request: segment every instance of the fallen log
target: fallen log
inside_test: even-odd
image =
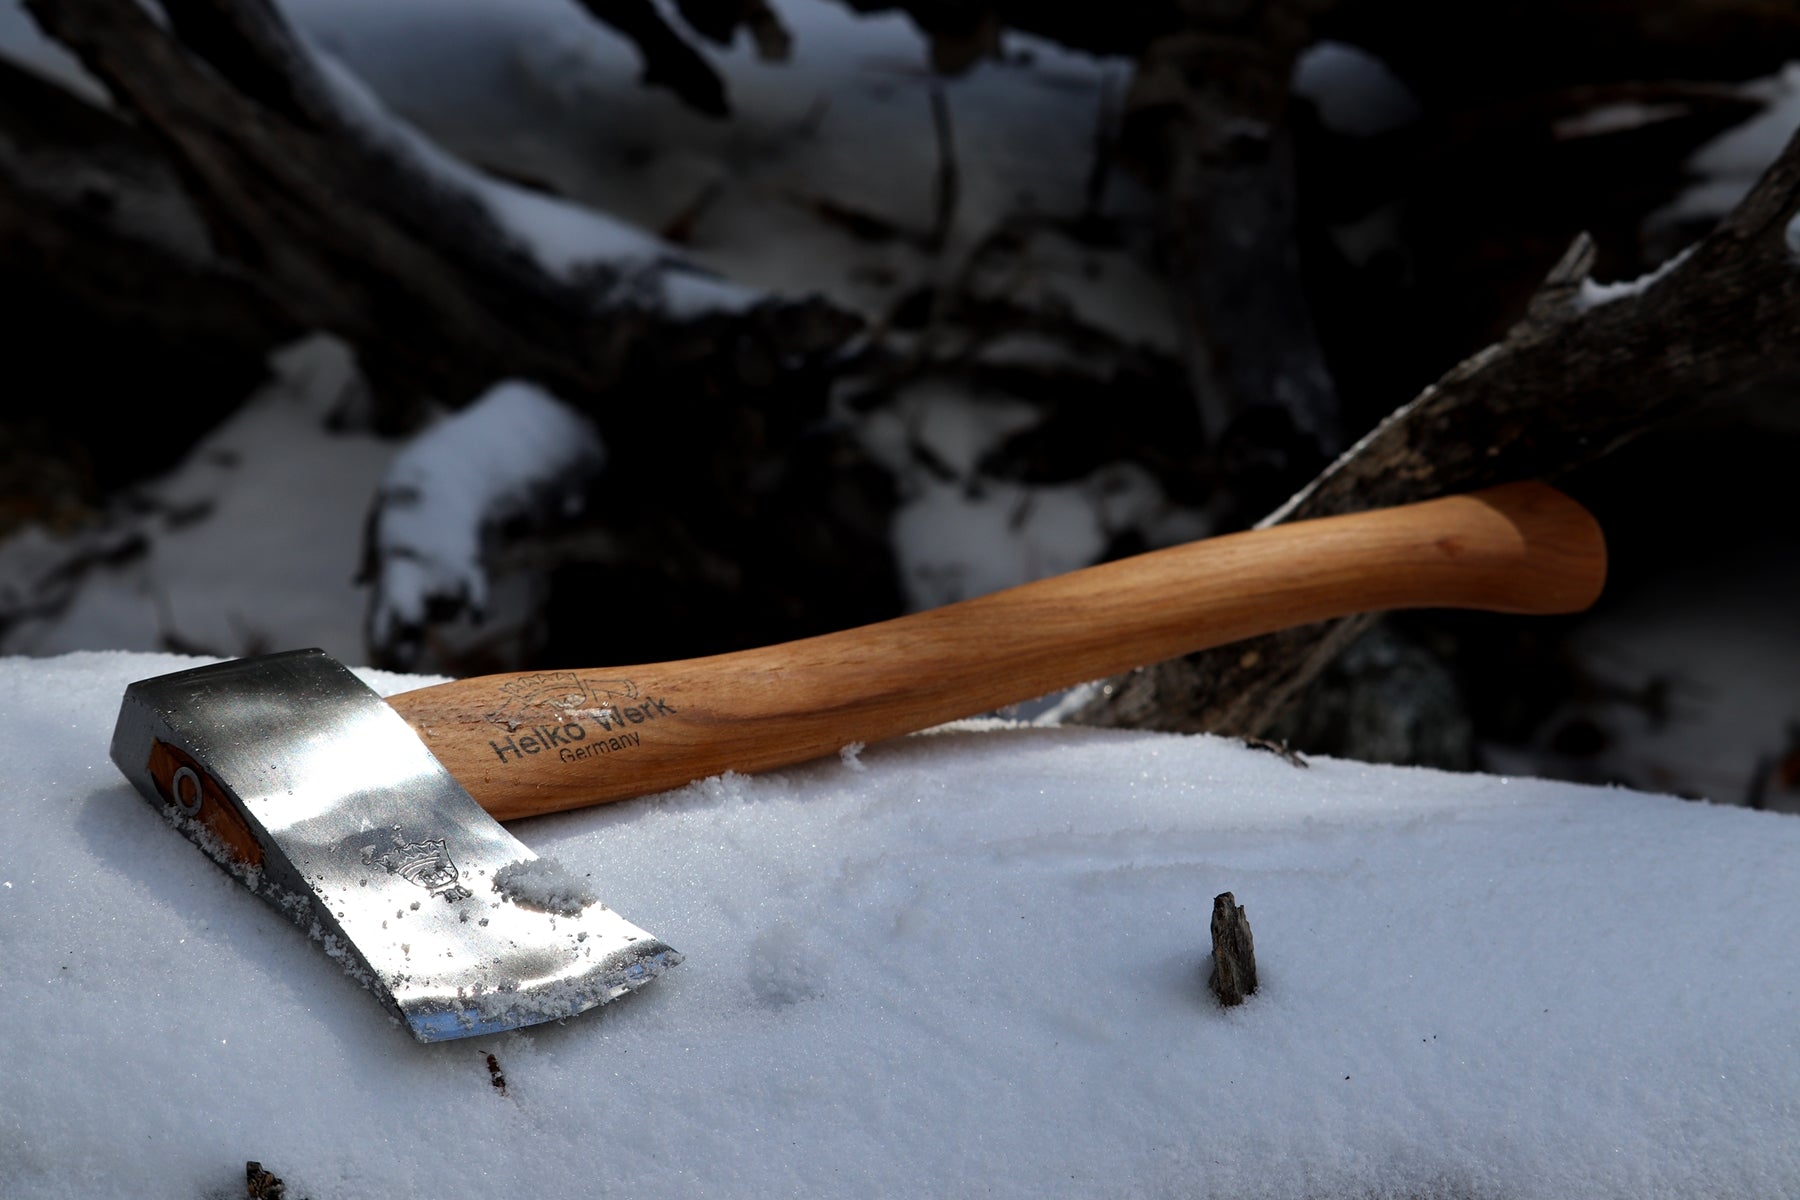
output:
[[[46,32],[66,46],[158,143],[203,215],[214,244],[300,327],[327,330],[352,344],[386,404],[424,397],[459,407],[501,377],[531,378],[590,414],[615,446],[646,431],[641,405],[612,403],[619,391],[654,378],[667,404],[653,423],[665,429],[683,405],[728,407],[748,384],[761,398],[841,345],[859,322],[823,300],[767,296],[711,276],[663,243],[603,215],[493,180],[453,159],[393,117],[355,79],[296,35],[267,0],[165,0],[166,25],[135,0],[30,0],[26,7]]]
[[[1800,346],[1791,335],[1800,325],[1800,135],[1796,135],[1747,196],[1710,234],[1651,274],[1627,284],[1597,284],[1589,275],[1596,248],[1586,235],[1576,240],[1505,337],[1462,362],[1385,420],[1261,525],[1398,504],[1512,479],[1556,478],[1613,451],[1638,435],[1757,386],[1800,376]],[[1077,723],[1252,735],[1264,730],[1297,692],[1367,627],[1372,618],[1350,618],[1165,663],[1105,681],[1069,715]]]

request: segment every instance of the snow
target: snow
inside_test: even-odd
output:
[[[412,162],[424,176],[441,180],[448,191],[475,196],[507,239],[525,248],[544,271],[565,281],[609,281],[596,301],[664,306],[677,316],[743,309],[757,297],[751,290],[705,274],[682,262],[674,248],[606,214],[501,181],[470,167],[391,114],[365,83],[325,52],[315,52],[316,63],[344,118],[363,133],[372,145]]]
[[[1779,816],[1616,790],[1315,760],[1309,770],[1217,738],[967,723],[762,777],[723,776],[655,797],[515,824],[512,831],[687,955],[682,965],[639,993],[579,1019],[466,1043],[419,1046],[299,930],[194,850],[127,786],[105,755],[124,684],[193,663],[177,656],[110,653],[0,661],[7,837],[0,845],[0,1020],[10,1032],[0,1108],[0,1172],[9,1200],[86,1196],[123,1187],[147,1199],[233,1193],[251,1157],[308,1197],[463,1195],[489,1189],[542,1197],[928,1194],[1187,1196],[1732,1197],[1800,1192],[1800,1049],[1792,964],[1800,954],[1800,824]],[[1230,889],[1254,925],[1262,990],[1226,1011],[1204,990],[1212,897]],[[363,671],[385,693],[421,681]]]
[[[533,43],[550,32],[569,37],[569,24],[595,26],[573,6],[546,0],[504,6],[511,11],[497,17],[461,0],[429,0],[384,4],[380,14],[369,15],[362,3],[347,7],[333,0],[290,0],[280,6],[312,52],[317,74],[343,120],[381,150],[403,158],[450,189],[475,196],[500,231],[550,275],[566,282],[607,282],[597,302],[645,302],[662,306],[678,317],[741,309],[758,300],[758,293],[687,263],[677,248],[609,214],[504,181],[474,169],[424,136],[337,56],[341,48],[366,51],[374,47],[389,76],[403,81],[402,97],[460,91],[465,99],[483,86],[509,92],[515,85],[495,64],[493,49],[474,50],[499,30]],[[66,50],[43,36],[17,0],[0,5],[0,52],[98,103],[107,104],[107,94]],[[620,75],[621,86],[634,87],[635,71]]]
[[[299,28],[365,82],[382,103],[464,160],[543,182],[571,200],[645,231],[692,225],[678,251],[684,258],[752,288],[780,294],[818,293],[877,318],[908,288],[952,273],[972,245],[1018,213],[1071,217],[1083,210],[1097,132],[1116,109],[1130,73],[1124,60],[1097,59],[1009,31],[1002,60],[982,62],[954,79],[933,77],[917,29],[899,12],[860,16],[834,0],[777,0],[771,5],[794,38],[787,61],[761,62],[742,38],[732,48],[703,47],[727,86],[734,114],[722,122],[691,112],[665,90],[643,87],[636,48],[565,0],[518,0],[504,5],[415,0],[372,6],[360,0],[287,0],[282,6]],[[1166,288],[1125,251],[1086,251],[1075,276],[1064,247],[1033,245],[1023,282],[1059,294],[1130,338],[1174,339]],[[956,218],[943,253],[925,256],[905,240],[865,241],[813,213],[820,200],[875,217],[914,237],[930,228],[940,157],[930,108],[932,89],[940,89],[950,114],[959,185]],[[1150,212],[1149,196],[1120,173],[1105,189],[1108,215]]]
[[[1291,84],[1294,95],[1312,101],[1327,129],[1350,136],[1367,137],[1391,132],[1419,121],[1423,108],[1409,87],[1381,59],[1354,45],[1326,40],[1308,47],[1297,59]]]
[[[1705,143],[1689,159],[1685,168],[1696,178],[1675,199],[1648,219],[1647,225],[1654,228],[1678,222],[1716,220],[1731,210],[1748,192],[1800,126],[1800,63],[1790,63],[1777,74],[1743,84],[1743,93],[1766,103],[1763,111]]]
[[[378,487],[374,539],[380,565],[370,631],[379,644],[390,644],[401,630],[421,628],[433,599],[453,600],[479,613],[487,608],[489,588],[483,561],[484,542],[502,522],[530,510],[532,497],[546,487],[567,487],[571,500],[580,494],[575,486],[603,465],[602,445],[590,424],[541,388],[521,381],[508,381],[495,386],[468,408],[442,418],[392,456]]]
[[[1147,472],[1119,465],[1072,484],[1030,486],[987,479],[975,484],[929,480],[895,513],[890,534],[908,605],[913,610],[930,608],[1084,567],[1102,558],[1114,533],[1142,524],[1162,502],[1161,490]]]
[[[1599,283],[1590,276],[1583,276],[1574,299],[1574,306],[1577,311],[1585,311],[1617,300],[1641,295],[1671,273],[1685,261],[1693,248],[1685,248],[1646,273],[1628,280]]]
[[[521,906],[572,917],[599,900],[590,889],[553,858],[522,859],[504,866],[494,872],[492,889]]]
[[[51,539],[33,525],[0,542],[0,611],[40,612],[0,636],[0,652],[45,655],[77,649],[157,650],[174,646],[237,655],[280,646],[318,646],[349,662],[364,657],[362,623],[367,595],[355,585],[362,529],[377,482],[394,446],[366,433],[331,429],[330,414],[353,402],[361,381],[341,343],[312,337],[273,356],[274,379],[159,478],[135,490],[122,508],[73,538]],[[65,589],[74,597],[63,611],[50,602]]]
[[[1512,754],[1491,746],[1486,755],[1494,768],[1552,770],[1563,777],[1616,779],[1732,802],[1748,802],[1758,787],[1758,777],[1800,744],[1800,676],[1785,666],[1800,662],[1800,623],[1794,620],[1795,598],[1800,596],[1800,541],[1791,536],[1766,538],[1744,547],[1705,549],[1676,571],[1612,603],[1606,621],[1586,623],[1571,633],[1570,651],[1598,684],[1567,700],[1535,744]],[[1605,732],[1604,745],[1583,760],[1555,754],[1552,732],[1572,719],[1588,721]],[[1765,777],[1761,805],[1800,815],[1800,788]],[[1720,616],[1696,623],[1694,613],[1716,613]]]
[[[1609,102],[1553,121],[1551,125],[1552,135],[1559,139],[1577,139],[1587,137],[1600,137],[1629,131],[1685,116],[1688,111],[1684,105],[1676,103],[1642,103],[1634,101]]]
[[[1067,484],[1026,484],[985,476],[982,461],[1012,436],[1034,427],[1038,414],[1028,403],[997,394],[970,394],[966,386],[930,377],[896,386],[892,404],[857,418],[855,428],[866,450],[895,476],[902,498],[889,534],[909,609],[926,609],[1085,566],[1102,559],[1112,539],[1129,529],[1147,531],[1153,544],[1168,544],[1203,537],[1208,530],[1197,515],[1170,504],[1156,478],[1136,464],[1114,463]]]
[[[104,105],[109,101],[104,88],[83,69],[77,59],[59,44],[44,36],[34,21],[24,10],[22,0],[5,0],[0,6],[0,53],[35,70],[41,75],[96,103]]]

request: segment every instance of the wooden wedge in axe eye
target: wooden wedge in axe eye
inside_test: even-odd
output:
[[[636,988],[679,960],[679,954],[603,905],[581,884],[519,843],[497,822],[623,799],[724,772],[769,770],[1033,698],[1094,678],[1279,629],[1367,611],[1447,606],[1536,615],[1581,611],[1597,598],[1605,577],[1605,543],[1591,514],[1547,484],[1519,483],[1421,503],[1234,534],[1132,557],[872,625],[759,649],[673,662],[491,675],[430,686],[383,699],[316,649],[241,659],[138,682],[127,688],[111,757],[137,788],[207,851],[308,929],[422,1041],[467,1036],[567,1017]]]

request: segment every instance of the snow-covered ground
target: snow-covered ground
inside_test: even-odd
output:
[[[1784,817],[1607,789],[1316,760],[1307,768],[1216,738],[980,725],[915,736],[765,777],[715,779],[660,796],[516,824],[512,831],[688,957],[644,991],[567,1023],[471,1041],[419,1046],[297,929],[200,855],[124,782],[105,754],[124,684],[193,662],[168,655],[84,654],[0,661],[5,838],[0,852],[0,1025],[8,1034],[0,1113],[0,1192],[23,1200],[119,1193],[150,1199],[240,1194],[243,1161],[255,1158],[311,1200],[500,1193],[543,1197],[912,1195],[1274,1197],[1744,1197],[1800,1194],[1800,1047],[1793,964],[1800,959],[1800,823]],[[1205,990],[1212,898],[1231,890],[1253,922],[1262,990],[1226,1011]],[[371,674],[388,691],[420,682]]]

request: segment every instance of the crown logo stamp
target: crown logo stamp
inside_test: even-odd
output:
[[[452,903],[469,898],[472,892],[460,885],[460,872],[448,853],[446,839],[430,839],[418,842],[400,843],[396,837],[396,847],[377,855],[374,847],[365,847],[362,855],[365,865],[380,865],[390,872]]]

